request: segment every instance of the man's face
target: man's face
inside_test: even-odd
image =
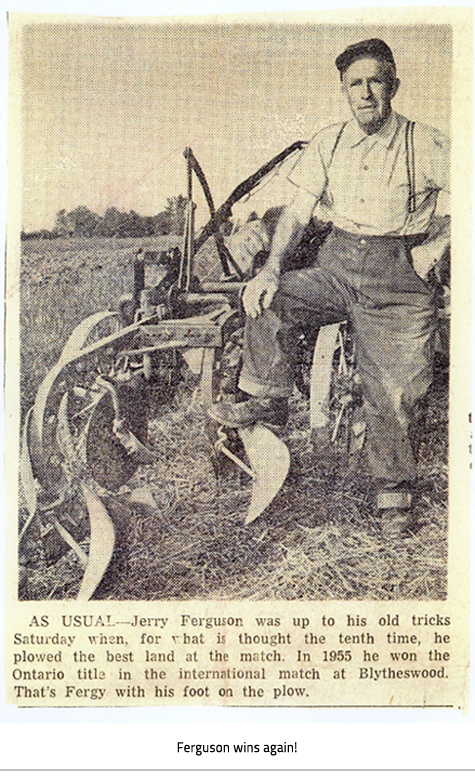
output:
[[[395,94],[399,85],[399,81],[393,77],[390,68],[385,64],[376,59],[368,57],[356,60],[348,68],[343,75],[342,83],[343,89],[347,96],[351,110],[361,128],[368,134],[372,134],[380,129],[390,114],[391,110],[391,101]]]

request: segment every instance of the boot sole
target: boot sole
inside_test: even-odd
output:
[[[278,429],[285,427],[287,420],[279,422],[280,421],[271,421],[263,419],[246,422],[236,422],[232,423],[224,419],[217,413],[213,412],[213,408],[208,408],[208,414],[211,419],[223,426],[230,428],[251,428],[256,425],[261,425],[267,427]]]

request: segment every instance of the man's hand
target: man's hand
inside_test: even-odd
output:
[[[243,298],[243,304],[246,314],[256,319],[263,311],[269,308],[279,286],[279,273],[272,269],[267,269],[264,267],[259,274],[248,283],[244,291]]]
[[[438,245],[426,244],[422,244],[411,249],[413,267],[418,276],[423,280],[426,280],[430,271],[435,265],[440,257],[440,251]]]

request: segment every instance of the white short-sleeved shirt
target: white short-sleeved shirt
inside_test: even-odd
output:
[[[382,128],[374,135],[367,135],[354,119],[345,124],[333,125],[317,133],[302,153],[288,176],[292,183],[317,197],[320,204],[320,217],[333,222],[335,226],[353,233],[373,235],[406,235],[426,232],[435,209],[439,190],[449,190],[450,160],[449,139],[437,130],[416,122],[414,129],[415,189],[415,212],[408,213],[409,185],[406,140],[407,119],[393,111]]]

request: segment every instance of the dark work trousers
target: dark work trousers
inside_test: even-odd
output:
[[[358,236],[334,228],[320,250],[316,266],[283,274],[271,307],[256,319],[248,318],[245,324],[243,362],[239,388],[251,395],[262,397],[283,397],[292,394],[294,379],[292,333],[297,325],[322,325],[343,320],[349,321],[355,343],[358,372],[362,383],[367,427],[366,440],[367,461],[373,478],[380,488],[393,488],[416,479],[416,463],[408,433],[415,405],[425,394],[431,382],[436,315],[433,293],[412,267],[410,249],[424,238]]]

